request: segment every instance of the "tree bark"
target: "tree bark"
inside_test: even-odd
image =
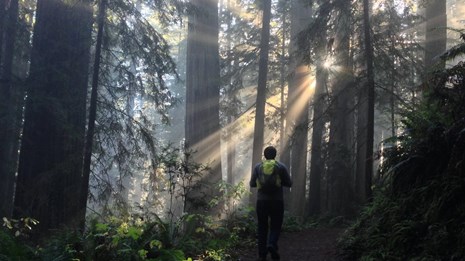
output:
[[[372,187],[373,167],[373,156],[374,128],[375,92],[374,71],[374,53],[371,35],[370,14],[370,5],[369,0],[364,0],[363,5],[364,13],[363,17],[364,23],[364,36],[366,61],[367,75],[367,127],[366,125],[367,130],[365,158],[365,180],[363,188],[364,195],[363,199],[366,201],[370,200],[372,196],[371,185]]]
[[[334,82],[332,88],[332,97],[330,107],[331,120],[330,129],[330,134],[328,148],[329,159],[328,166],[328,210],[331,215],[347,215],[349,211],[351,180],[350,176],[352,172],[350,163],[351,159],[351,145],[352,135],[351,130],[353,121],[350,119],[351,115],[351,109],[352,100],[350,88],[352,84],[352,66],[350,56],[350,22],[350,2],[342,0],[340,4],[340,9],[338,12],[338,19],[337,30],[335,40],[335,59],[339,68],[340,68],[334,78]]]
[[[440,55],[446,51],[447,33],[446,27],[447,27],[446,0],[432,0],[427,3],[425,12],[426,26],[425,53],[425,67],[427,71],[434,69],[444,69],[445,64],[438,59]],[[437,67],[433,67],[437,63]]]
[[[58,228],[63,225],[77,229],[81,221],[79,217],[79,187],[82,171],[86,110],[86,102],[92,23],[92,11],[90,1],[67,2],[46,0],[39,0],[37,4],[36,21],[34,29],[30,71],[28,82],[27,97],[16,190],[14,217],[30,216],[40,221],[37,231],[41,237],[46,236],[48,230]]]
[[[307,173],[307,161],[308,127],[310,91],[310,67],[303,62],[303,54],[298,52],[297,39],[298,34],[310,23],[311,15],[311,4],[298,0],[293,0],[291,10],[291,34],[290,51],[292,76],[289,83],[288,116],[288,123],[293,124],[292,135],[293,142],[292,142],[290,162],[290,170],[293,182],[293,187],[291,191],[291,210],[292,214],[303,219],[305,212],[306,179]]]
[[[235,184],[236,182],[234,177],[236,164],[236,136],[234,123],[236,118],[235,112],[229,112],[228,120],[227,137],[227,182],[230,184]],[[227,51],[227,58],[228,62],[226,70],[228,75],[231,73],[233,64],[231,63],[232,57],[232,35],[228,32],[231,28],[232,24],[232,9],[231,0],[227,0],[225,11],[226,23],[227,28],[226,29],[227,33],[226,37]],[[227,86],[228,90],[228,97],[229,101],[234,101],[235,95],[230,78]]]
[[[80,215],[80,220],[83,222],[85,219],[89,189],[89,182],[91,169],[93,141],[95,128],[95,124],[97,109],[98,90],[100,65],[102,46],[103,32],[104,28],[107,0],[100,0],[98,9],[97,34],[93,67],[92,81],[90,101],[88,124],[84,152],[83,172],[80,190],[79,209],[81,210]],[[81,228],[84,228],[85,224],[81,222]]]
[[[18,0],[11,0],[8,6],[4,6],[5,0],[0,6],[1,10],[0,21],[1,19],[0,28],[0,64],[2,65],[0,71],[0,163],[0,196],[0,217],[11,217],[13,208],[13,200],[15,176],[17,165],[17,147],[19,142],[20,122],[17,117],[17,112],[19,109],[20,93],[17,82],[14,85],[13,68],[13,62],[15,51],[16,29],[18,21]]]
[[[279,149],[281,152],[281,160],[286,166],[290,166],[290,153],[287,142],[288,142],[288,136],[286,132],[286,128],[287,124],[286,119],[286,114],[287,106],[285,97],[286,95],[286,82],[288,77],[286,67],[287,63],[286,55],[288,52],[286,40],[287,32],[287,19],[286,19],[289,14],[287,6],[288,6],[287,0],[283,0],[279,3],[282,5],[282,35],[280,51],[281,58],[280,65],[280,99],[280,126],[279,133],[280,135],[279,142],[280,140]],[[283,192],[285,210],[288,210],[290,205],[290,188],[284,187]]]
[[[185,133],[187,147],[195,152],[194,158],[195,162],[210,166],[211,170],[199,180],[197,184],[205,185],[203,191],[193,191],[187,195],[185,210],[189,212],[199,212],[204,207],[197,204],[205,200],[201,199],[202,195],[214,196],[219,194],[216,186],[222,180],[219,108],[220,77],[218,36],[219,32],[218,15],[218,1],[206,0],[191,0],[195,8],[189,18],[188,29],[187,52],[186,83],[186,110]]]
[[[313,100],[313,110],[311,150],[311,156],[310,179],[308,207],[310,216],[318,216],[321,212],[321,178],[323,177],[324,169],[324,165],[322,152],[323,146],[323,135],[325,128],[325,112],[326,104],[325,99],[327,86],[326,85],[328,78],[327,68],[324,67],[325,59],[327,58],[326,45],[326,33],[324,33],[320,41],[320,45],[318,48],[320,57],[317,65],[316,74],[316,79],[315,92]],[[326,30],[325,28],[321,30]]]

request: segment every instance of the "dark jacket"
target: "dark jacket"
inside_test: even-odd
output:
[[[287,168],[283,163],[276,161],[277,163],[278,170],[277,170],[281,180],[281,189],[279,189],[277,193],[273,194],[268,194],[262,193],[259,189],[257,195],[257,200],[283,200],[283,187],[291,187],[292,185],[292,181]],[[264,163],[260,163],[255,166],[249,183],[251,188],[252,187],[257,187],[257,181],[259,174],[261,170],[261,165]]]

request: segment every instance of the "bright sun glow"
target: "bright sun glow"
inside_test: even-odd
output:
[[[328,69],[329,68],[332,66],[333,62],[333,61],[332,57],[328,57],[323,64],[324,67]]]
[[[255,111],[254,105],[256,98],[256,86],[250,86],[240,91],[237,95],[245,102],[245,106],[249,109],[233,122],[222,128],[234,133],[237,137],[232,141],[226,140],[223,136],[222,147],[233,141],[237,149],[245,152],[243,158],[234,160],[241,163],[235,173],[234,181],[248,180],[250,173],[252,146],[252,142],[254,129]],[[288,109],[288,113],[292,116],[291,119],[295,119],[299,117],[305,109],[309,109],[309,104],[314,92],[315,82],[314,78],[303,67],[301,69],[305,75],[305,79],[299,87],[293,99],[293,105]],[[281,107],[281,94],[279,92],[268,98],[266,102],[266,115],[270,115]],[[264,138],[264,143],[279,146],[279,140],[280,134],[278,130],[265,129]],[[218,162],[219,155],[212,155],[216,149],[212,148],[204,152],[199,156],[208,162]],[[213,137],[210,137],[201,142],[208,145]],[[285,135],[286,142],[290,135]],[[226,162],[223,162],[223,169],[226,165]],[[225,152],[225,148],[223,148],[223,153]],[[224,156],[223,161],[227,158]]]

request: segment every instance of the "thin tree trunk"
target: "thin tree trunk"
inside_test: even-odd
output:
[[[363,204],[366,200],[366,193],[365,189],[366,179],[366,163],[367,141],[368,122],[367,118],[368,106],[368,92],[367,82],[363,81],[361,88],[359,89],[357,103],[357,141],[356,154],[357,152],[356,168],[355,185],[356,199],[359,204]]]
[[[235,119],[235,115],[229,115],[228,119],[227,140],[227,182],[230,184],[235,184],[234,173],[235,173],[236,151],[236,136],[234,124]],[[228,32],[226,36],[227,52],[227,60],[231,62],[232,46],[232,42],[230,30],[232,23],[232,17],[231,13],[232,8],[230,0],[227,0],[225,11],[227,28]],[[233,87],[229,78],[228,86],[228,90],[229,100],[232,101],[234,100],[234,96]],[[229,76],[232,69],[233,63],[229,62],[227,66],[227,73]]]
[[[279,146],[281,153],[285,145],[285,109],[286,111],[285,101],[286,75],[286,63],[285,59],[286,51],[286,13],[283,9],[282,18],[282,31],[281,48],[281,52],[280,80],[279,79],[280,85],[280,113],[280,127],[279,131],[280,135],[280,146]],[[286,3],[283,1],[283,5]]]
[[[287,75],[286,66],[287,62],[285,58],[287,50],[286,49],[286,37],[287,33],[286,22],[286,17],[288,14],[287,9],[284,5],[288,5],[286,0],[281,1],[282,6],[283,4],[282,19],[281,59],[280,76],[280,89],[281,87],[280,96],[280,131],[279,129],[280,139],[279,137],[280,144],[279,148],[282,153],[280,157],[281,161],[288,166],[290,159],[290,153],[288,148],[284,148],[287,146],[286,124],[286,109],[287,109],[285,96],[286,88],[286,83]],[[284,204],[286,210],[288,210],[290,201],[290,188],[285,187],[283,188],[284,202],[287,204]]]
[[[93,140],[94,136],[98,94],[99,76],[101,56],[103,35],[107,0],[100,0],[98,10],[97,31],[97,35],[95,49],[95,54],[93,66],[92,83],[89,111],[88,128],[87,126],[86,141],[84,151],[83,176],[80,191],[80,205],[79,207],[81,211],[80,216],[80,220],[85,222],[86,209],[89,190],[89,182],[91,169]],[[83,222],[80,227],[84,229],[84,222]]]
[[[395,86],[393,83],[391,86],[390,106],[390,112],[391,130],[391,137],[395,137],[396,135],[397,128],[396,128],[395,109],[395,105],[396,107],[394,92],[395,94]]]
[[[370,200],[372,196],[371,185],[372,187],[373,167],[373,153],[374,131],[374,104],[375,94],[374,71],[373,64],[374,60],[373,47],[371,35],[370,16],[370,7],[369,0],[363,0],[364,18],[364,36],[366,61],[367,75],[367,130],[365,158],[365,172],[364,201]]]
[[[263,13],[261,35],[260,44],[259,65],[258,84],[257,88],[256,107],[253,142],[252,159],[252,171],[254,166],[261,161],[264,141],[264,124],[267,83],[268,65],[270,33],[271,7],[271,0],[263,0]],[[255,202],[256,193],[252,193],[251,199],[251,203]]]
[[[284,95],[284,86],[281,91],[281,108],[282,106],[281,120],[280,141],[280,161],[290,168],[291,166],[292,127],[294,123],[292,119],[289,114],[289,109],[293,101],[294,97],[291,97],[289,86],[288,87],[287,94],[287,98],[285,102]],[[289,208],[291,204],[290,205],[291,197],[291,193],[289,188],[284,188],[284,195],[285,199],[289,204],[285,204],[285,208]],[[288,68],[288,75],[282,75],[282,87],[285,83],[286,79],[288,79],[290,72],[290,68]],[[285,40],[284,37],[285,33],[283,32],[283,37],[282,52],[284,57]],[[284,31],[284,23],[285,15],[283,11],[283,29]],[[282,62],[282,71],[284,68],[285,62]],[[294,1],[290,1],[291,6]],[[287,2],[289,0],[283,0]],[[292,38],[292,32],[290,36]],[[292,51],[288,49],[288,52]],[[293,54],[290,52],[290,56]]]

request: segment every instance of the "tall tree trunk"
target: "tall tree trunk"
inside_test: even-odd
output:
[[[368,106],[368,83],[365,81],[363,81],[360,88],[358,92],[357,107],[357,144],[356,151],[357,155],[356,164],[355,189],[356,195],[356,199],[359,204],[363,204],[366,200],[366,193],[365,188],[367,171],[366,170],[366,162],[367,142],[368,122],[367,118]]]
[[[236,141],[235,137],[234,128],[230,128],[230,129],[228,133],[227,160],[227,182],[232,185],[236,183],[236,179],[234,177],[235,171],[236,151]],[[235,121],[231,115],[229,122],[231,124]]]
[[[86,101],[92,22],[92,12],[90,1],[67,2],[46,0],[39,0],[37,4],[36,21],[34,29],[30,71],[28,82],[27,99],[15,197],[14,217],[28,216],[38,219],[40,223],[38,230],[41,237],[46,236],[47,230],[57,228],[63,225],[76,228],[82,223],[79,218],[79,188],[82,172],[86,108]]]
[[[324,110],[326,106],[325,98],[326,94],[328,75],[327,68],[325,68],[324,64],[327,57],[326,46],[326,33],[324,33],[321,38],[318,48],[319,58],[316,71],[316,79],[315,92],[313,100],[313,111],[311,149],[311,156],[310,179],[308,207],[310,216],[318,216],[321,212],[321,181],[324,171],[324,165],[322,151],[323,139],[323,135],[325,128]]]
[[[230,115],[228,117],[227,140],[227,182],[230,184],[235,184],[236,180],[234,179],[236,156],[236,136],[234,124],[236,116],[236,111],[229,111]],[[226,36],[227,52],[228,57],[227,58],[228,62],[226,71],[228,76],[231,73],[233,64],[231,63],[232,57],[232,34],[229,32],[231,28],[232,24],[232,9],[231,0],[227,0],[225,11],[226,23],[226,31],[228,32]],[[228,87],[228,96],[229,101],[234,101],[235,95],[231,81],[229,78]]]
[[[258,81],[256,103],[256,109],[254,127],[252,158],[252,169],[253,171],[254,165],[260,162],[262,158],[263,147],[264,143],[264,125],[267,83],[268,65],[270,33],[271,7],[271,0],[265,0],[262,2],[263,12],[262,25],[260,43],[259,64]],[[251,199],[251,203],[255,202],[256,193],[252,193]]]
[[[204,164],[208,164],[211,168],[210,172],[202,177],[198,184],[205,185],[203,191],[193,191],[187,195],[185,210],[189,212],[198,212],[202,207],[197,205],[205,194],[212,196],[218,195],[217,184],[222,180],[221,165],[220,133],[219,112],[220,71],[219,62],[219,49],[218,36],[219,32],[218,15],[218,2],[214,0],[192,0],[192,4],[196,7],[189,18],[187,48],[186,87],[186,111],[185,132],[187,148],[195,150],[194,161]]]
[[[430,0],[426,5],[425,15],[426,23],[425,55],[425,67],[427,71],[432,70],[434,65],[439,62],[439,56],[446,51],[447,33],[446,26],[447,28],[446,0]],[[444,67],[444,63],[438,63],[439,68],[433,68],[436,69],[440,69]]]
[[[5,30],[6,16],[7,10],[6,12],[6,7],[7,1],[1,1],[0,4],[0,61],[3,62],[3,49]]]
[[[397,131],[395,114],[396,110],[395,91],[396,87],[395,86],[395,81],[392,85],[391,83],[390,92],[391,92],[390,99],[390,112],[391,130],[391,137],[395,137],[396,135],[396,131]]]
[[[91,93],[89,111],[88,124],[85,143],[84,154],[83,172],[80,190],[79,209],[81,210],[79,220],[85,221],[87,202],[89,190],[89,182],[91,169],[93,141],[95,128],[95,124],[97,109],[98,88],[99,82],[99,76],[102,45],[103,34],[105,19],[107,0],[100,0],[98,11],[97,30],[97,34],[93,67]],[[82,223],[80,228],[84,228],[84,223]]]
[[[373,172],[373,151],[374,129],[374,86],[373,53],[373,48],[371,40],[370,12],[371,6],[368,0],[363,0],[363,37],[361,37],[364,47],[363,66],[366,71],[367,79],[363,82],[363,86],[359,92],[358,100],[357,113],[357,158],[355,184],[355,189],[358,203],[363,204],[367,202],[371,197],[371,187]]]
[[[363,5],[364,13],[363,17],[364,23],[364,40],[366,60],[367,76],[367,124],[366,128],[367,128],[365,159],[365,180],[363,188],[364,201],[370,200],[372,195],[371,186],[372,186],[373,168],[373,156],[374,128],[374,105],[375,94],[374,71],[374,64],[373,66],[374,58],[373,47],[371,35],[370,14],[370,5],[369,0],[364,0]]]
[[[287,79],[286,70],[286,62],[285,58],[286,54],[286,11],[283,6],[282,17],[282,22],[281,20],[282,26],[282,35],[280,51],[281,60],[280,61],[280,80],[279,78],[280,86],[280,126],[279,130],[280,138],[279,137],[280,144],[279,148],[282,153],[285,143],[285,114],[286,106],[285,101],[286,77]],[[286,1],[282,1],[282,5],[286,5]]]
[[[289,15],[288,8],[288,4],[289,5],[287,0],[283,0],[279,3],[282,5],[282,35],[280,53],[281,57],[280,76],[280,108],[280,126],[279,133],[280,135],[279,142],[280,140],[279,149],[281,152],[281,161],[288,167],[290,162],[290,152],[288,147],[286,148],[287,144],[286,125],[287,127],[286,118],[286,110],[287,108],[285,96],[286,96],[286,80],[288,77],[286,68],[287,60],[286,62],[287,47],[286,38],[288,29],[287,20],[287,16]],[[283,190],[285,206],[285,209],[288,210],[290,203],[290,188],[284,187]]]
[[[350,193],[351,185],[351,143],[352,137],[351,128],[354,126],[349,126],[352,122],[350,116],[351,93],[350,88],[352,84],[352,66],[350,58],[350,23],[351,2],[343,0],[340,3],[340,10],[338,10],[338,17],[337,30],[335,40],[335,47],[336,63],[340,69],[334,78],[334,82],[332,88],[332,97],[330,107],[331,118],[330,133],[328,149],[329,158],[328,167],[328,209],[331,215],[345,215],[349,213]]]
[[[281,96],[281,103],[282,110],[281,119],[282,127],[280,135],[280,161],[290,168],[291,164],[291,146],[292,138],[291,140],[292,133],[292,129],[293,123],[289,116],[289,108],[291,101],[289,86],[288,87],[287,98],[286,103],[284,97],[284,89],[282,89]],[[290,202],[291,198],[290,188],[284,188],[284,194],[285,200]],[[282,84],[285,84],[285,79],[289,79],[289,75],[283,75],[284,78]],[[282,47],[284,55],[285,39],[283,39],[283,45]],[[284,25],[284,19],[285,15],[283,13],[283,27]],[[291,7],[294,1],[290,1],[290,5]],[[285,204],[286,208],[292,204]],[[290,73],[291,68],[288,68],[288,72]],[[289,0],[282,0],[286,2]],[[285,35],[284,31],[282,35]],[[288,49],[288,52],[292,51]],[[284,66],[284,62],[281,64]],[[292,35],[289,37],[292,38]]]
[[[290,44],[292,76],[289,85],[288,114],[289,123],[294,123],[292,137],[294,141],[291,148],[290,169],[293,182],[293,187],[291,193],[291,211],[295,216],[303,218],[305,211],[306,180],[307,170],[307,149],[309,108],[310,92],[310,67],[303,62],[303,55],[298,52],[297,42],[297,36],[310,22],[312,9],[309,3],[298,0],[293,0],[291,10],[291,40]]]
[[[18,0],[10,0],[8,7],[4,6],[7,1],[2,1],[0,14],[0,66],[0,160],[0,193],[0,217],[11,217],[13,206],[13,200],[15,176],[17,165],[17,148],[19,141],[20,122],[17,117],[17,112],[20,108],[19,104],[21,91],[19,91],[18,84],[14,84],[12,68],[15,50],[16,31],[16,27],[18,20]]]

